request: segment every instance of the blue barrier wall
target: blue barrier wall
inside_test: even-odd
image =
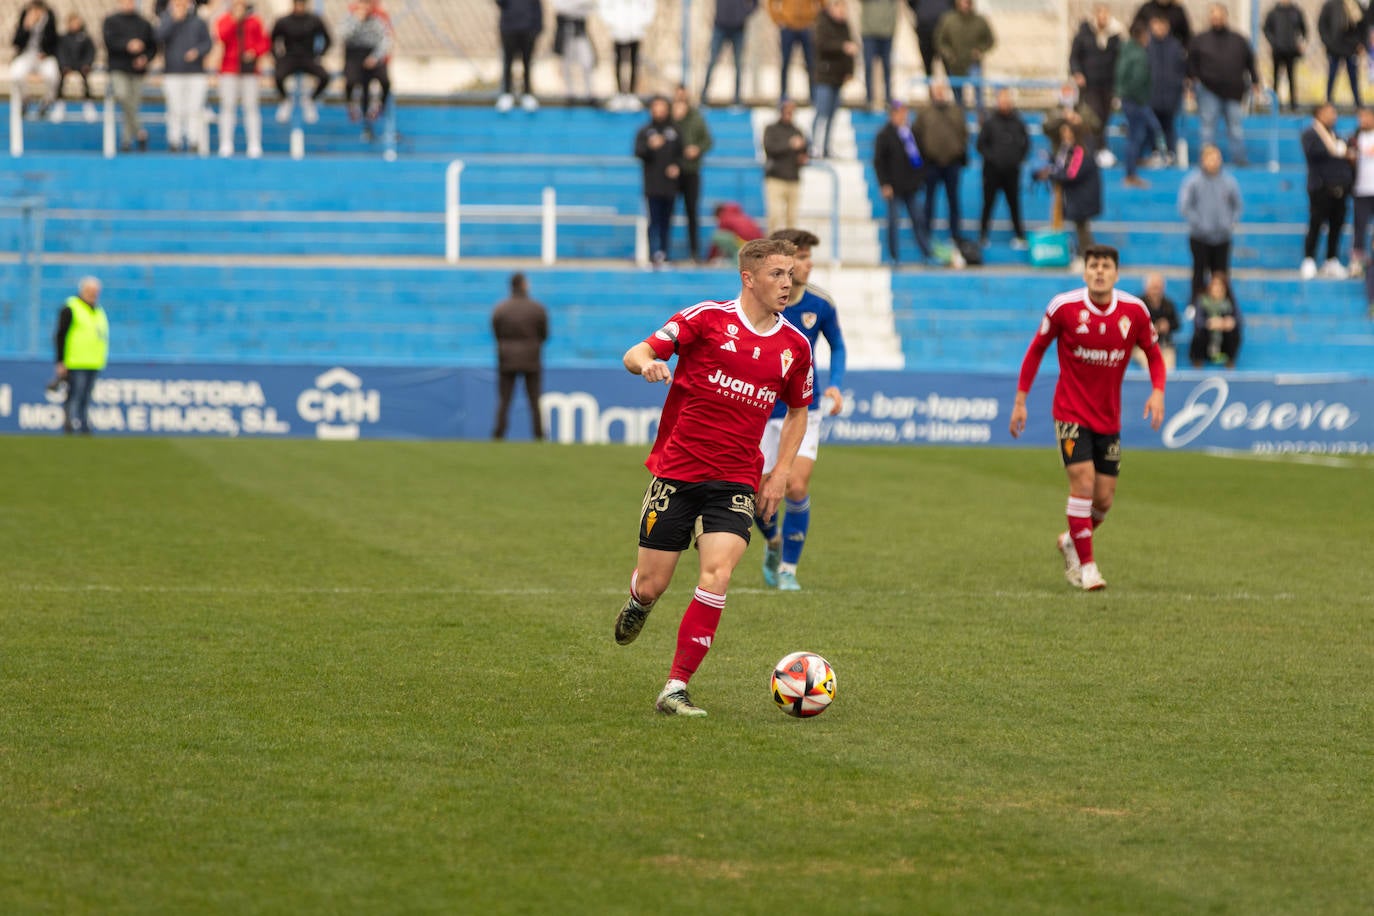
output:
[[[92,424],[99,434],[340,439],[480,439],[489,436],[494,414],[495,374],[491,369],[394,368],[390,367],[121,364],[102,375],[93,396]],[[1150,385],[1140,374],[1128,378],[1123,395],[1123,440],[1128,448],[1191,449],[1369,454],[1374,448],[1374,385],[1365,376],[1297,377],[1180,373],[1168,386],[1166,423],[1155,432],[1139,416]],[[824,441],[847,444],[941,444],[1050,446],[1054,442],[1049,407],[1055,379],[1042,376],[1028,400],[1029,425],[1021,440],[1011,439],[1007,426],[1016,380],[1013,374],[965,374],[858,372],[848,375],[844,411],[823,425]],[[665,389],[611,369],[548,371],[541,405],[550,439],[563,443],[648,443],[654,435]],[[43,391],[53,368],[46,361],[0,362],[0,433],[57,433],[62,425],[61,398]],[[518,397],[511,418],[512,438],[528,437],[529,413]]]

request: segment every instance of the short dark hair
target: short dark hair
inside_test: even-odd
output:
[[[515,272],[510,277],[509,282],[510,290],[513,294],[522,295],[528,291],[528,283],[526,275],[521,272]]]
[[[1113,264],[1119,267],[1120,262],[1118,250],[1114,247],[1100,244],[1086,246],[1081,254],[1085,263],[1094,258],[1111,260]]]
[[[786,228],[774,231],[769,235],[769,239],[787,241],[791,243],[797,248],[811,249],[819,245],[820,239],[812,233],[804,229]]]

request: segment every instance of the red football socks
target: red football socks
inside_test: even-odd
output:
[[[697,588],[693,599],[687,607],[679,627],[676,650],[668,678],[688,682],[709,650],[725,604],[725,597]]]
[[[1094,525],[1092,515],[1092,499],[1068,497],[1066,511],[1069,534],[1081,564],[1093,563],[1092,533]]]

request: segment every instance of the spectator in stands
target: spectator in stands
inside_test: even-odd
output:
[[[808,139],[794,123],[796,102],[785,101],[780,104],[780,118],[765,129],[762,140],[765,157],[765,196],[767,229],[771,232],[798,224],[801,180],[801,168],[808,163]]]
[[[762,229],[746,214],[738,203],[732,201],[718,204],[714,211],[716,226],[711,238],[711,245],[707,256],[713,263],[723,259],[736,260],[740,248],[749,241],[765,237]]]
[[[1147,22],[1160,15],[1168,21],[1170,32],[1185,48],[1190,46],[1193,36],[1186,8],[1180,0],[1147,0],[1138,9],[1132,20],[1132,25],[1138,22]]]
[[[143,84],[151,61],[156,53],[156,36],[152,25],[137,12],[136,0],[119,0],[117,10],[106,18],[103,24],[103,35],[113,95],[121,110],[124,128],[121,149],[128,151],[135,143],[141,152],[147,149],[147,133],[141,125],[140,110]]]
[[[1069,79],[1060,89],[1058,109],[1048,114],[1042,126],[1042,131],[1050,145],[1050,153],[1051,159],[1058,153],[1061,135],[1060,126],[1066,123],[1079,130],[1084,138],[1091,143],[1094,152],[1098,149],[1097,140],[1102,131],[1101,122],[1091,107],[1081,100],[1075,82]]]
[[[1181,43],[1170,31],[1167,19],[1161,15],[1149,19],[1150,39],[1147,49],[1150,77],[1150,107],[1158,122],[1163,135],[1166,162],[1175,162],[1178,147],[1177,116],[1182,107],[1187,75],[1186,51]]]
[[[1166,369],[1171,372],[1175,369],[1177,361],[1174,334],[1178,331],[1180,324],[1177,308],[1173,300],[1166,295],[1165,279],[1160,272],[1152,272],[1146,276],[1144,287],[1140,297],[1147,307],[1158,337],[1158,341]],[[1136,362],[1143,368],[1147,367],[1145,356],[1139,348],[1135,348],[1133,355]]]
[[[532,90],[531,63],[536,40],[543,27],[543,8],[541,0],[495,0],[500,10],[499,25],[503,61],[501,93],[496,104],[497,111],[508,113],[515,105],[513,68],[516,57],[520,59],[523,90],[520,102],[525,111],[535,111],[540,106]]]
[[[953,9],[953,0],[907,0],[913,14],[916,36],[925,74],[928,79],[935,77],[935,65],[939,57],[936,45],[935,37],[940,19]]]
[[[875,110],[878,104],[890,104],[892,100],[891,83],[892,44],[895,33],[898,14],[897,0],[860,0],[860,34],[863,54],[866,101],[869,107]],[[883,74],[883,88],[882,101],[878,103],[874,74],[876,65],[881,66]]]
[[[1116,65],[1122,42],[1123,26],[1111,14],[1107,3],[1096,3],[1093,8],[1092,18],[1082,22],[1072,42],[1069,61],[1071,75],[1078,87],[1080,99],[1093,110],[1101,127],[1096,139],[1098,149],[1105,148],[1105,127],[1113,107]]]
[[[831,154],[831,137],[834,116],[843,86],[853,75],[858,47],[853,39],[848,14],[847,0],[828,0],[818,20],[816,29],[817,69],[814,82],[815,119],[812,132],[816,158],[829,158]]]
[[[67,18],[65,33],[60,37],[56,54],[60,72],[57,95],[52,116],[54,121],[60,121],[65,114],[65,104],[62,100],[67,76],[74,73],[80,77],[83,88],[82,115],[87,122],[95,122],[98,117],[89,78],[96,58],[96,47],[86,28],[84,21],[78,13],[70,13]]]
[[[208,84],[203,61],[214,46],[206,22],[195,13],[190,0],[170,0],[168,7],[162,14],[156,32],[157,41],[164,58],[163,88],[166,101],[166,132],[169,152],[198,151],[209,153],[200,147],[206,137],[204,115]]]
[[[1228,369],[1235,369],[1241,342],[1241,317],[1226,272],[1216,272],[1211,277],[1207,288],[1196,300],[1189,310],[1194,321],[1194,330],[1189,349],[1190,362],[1194,368],[1201,368],[1206,364],[1223,365]]]
[[[517,378],[523,375],[531,416],[533,438],[538,442],[544,439],[542,416],[539,404],[542,387],[542,348],[547,340],[549,322],[547,308],[528,296],[528,283],[525,274],[517,272],[511,275],[509,282],[510,296],[494,308],[491,318],[493,333],[497,343],[498,369],[498,407],[492,438],[499,441],[505,438],[510,406]]]
[[[959,255],[959,244],[962,239],[958,188],[961,171],[967,160],[968,130],[963,110],[953,103],[949,85],[942,80],[930,84],[930,103],[918,113],[913,130],[916,144],[926,165],[926,231],[932,236],[936,190],[943,187],[949,211],[949,229],[955,255]],[[960,258],[956,257],[954,266],[959,266]]]
[[[1205,145],[1201,151],[1199,167],[1188,175],[1181,184],[1177,201],[1178,212],[1187,222],[1189,229],[1189,243],[1192,259],[1192,278],[1189,301],[1195,300],[1205,287],[1212,274],[1229,272],[1233,233],[1242,213],[1242,199],[1239,184],[1231,173],[1223,171],[1221,151],[1214,145]]]
[[[237,109],[241,105],[243,109],[247,156],[258,159],[262,154],[262,133],[258,68],[263,57],[270,52],[270,43],[264,24],[244,0],[233,0],[228,11],[217,21],[216,28],[218,38],[223,48],[218,85],[220,99],[219,122],[219,156],[228,158],[234,154]]]
[[[321,57],[331,46],[332,40],[325,22],[309,9],[309,0],[292,0],[292,11],[276,21],[271,32],[272,50],[275,60],[274,79],[280,98],[276,118],[279,124],[289,121],[293,105],[286,83],[290,77],[306,73],[315,79],[314,91],[308,97],[302,92],[301,113],[305,123],[313,124],[318,121],[317,103],[327,90],[330,79],[328,72],[321,64]]]
[[[1063,119],[1058,125],[1059,146],[1051,163],[1036,176],[1042,179],[1047,178],[1062,190],[1064,218],[1074,224],[1079,255],[1071,269],[1075,272],[1081,271],[1081,252],[1094,245],[1089,221],[1101,213],[1103,204],[1100,172],[1091,149],[1091,142],[1084,127]]]
[[[153,13],[155,18],[160,21],[162,14],[166,11],[170,4],[170,0],[154,0]],[[192,6],[198,12],[201,7],[210,5],[211,0],[193,0]]]
[[[875,137],[873,156],[874,171],[887,207],[887,239],[889,256],[895,267],[899,262],[899,207],[905,209],[911,222],[914,236],[924,262],[929,263],[933,257],[928,223],[922,196],[926,185],[925,164],[910,124],[910,113],[906,104],[899,100],[891,102],[888,122]]]
[[[1247,39],[1228,28],[1228,8],[1219,2],[1209,5],[1209,29],[1193,38],[1188,51],[1188,73],[1196,97],[1200,123],[1200,140],[1203,145],[1215,143],[1217,121],[1224,117],[1227,125],[1230,159],[1233,166],[1244,166],[1248,164],[1244,146],[1243,101],[1248,91],[1261,89],[1263,85],[1256,67],[1253,51]]]
[[[1355,180],[1353,188],[1354,206],[1352,251],[1350,261],[1350,271],[1353,276],[1362,276],[1366,271],[1370,253],[1367,234],[1371,220],[1374,216],[1374,110],[1362,107],[1359,112],[1359,129],[1348,145],[1352,149],[1355,159]]]
[[[643,188],[649,217],[648,242],[652,262],[656,269],[669,261],[672,216],[680,185],[681,165],[684,151],[680,133],[672,121],[669,100],[662,96],[655,96],[650,103],[651,121],[640,129],[634,141],[634,153],[641,160],[643,168]]]
[[[1322,229],[1326,228],[1326,259],[1319,271],[1324,277],[1343,280],[1348,274],[1338,258],[1341,233],[1347,208],[1347,202],[1353,181],[1353,154],[1346,143],[1335,134],[1337,115],[1334,105],[1327,101],[1315,108],[1313,121],[1302,133],[1301,142],[1308,169],[1309,223],[1304,246],[1304,258],[1300,270],[1301,279],[1310,280],[1319,273],[1315,260],[1317,245]]]
[[[639,58],[641,44],[655,15],[656,0],[600,0],[599,14],[608,29],[613,46],[616,93],[607,104],[607,111],[636,112],[643,110],[638,94]]]
[[[1150,185],[1138,175],[1139,162],[1149,151],[1159,149],[1162,156],[1163,135],[1150,103],[1151,81],[1149,57],[1146,46],[1150,38],[1149,29],[1144,23],[1132,25],[1130,38],[1122,47],[1116,66],[1116,92],[1127,121],[1127,137],[1124,160],[1126,170],[1125,185],[1142,189]]]
[[[1266,14],[1263,24],[1263,34],[1270,45],[1273,70],[1273,84],[1277,99],[1280,73],[1285,74],[1288,88],[1288,111],[1296,111],[1298,94],[1295,76],[1296,64],[1302,57],[1306,49],[1308,30],[1303,10],[1291,0],[1279,0]]]
[[[716,0],[709,56],[701,93],[702,105],[706,104],[711,77],[723,46],[728,43],[731,47],[734,69],[734,90],[732,101],[733,106],[742,106],[741,84],[744,67],[743,51],[746,26],[749,18],[757,10],[758,0]]]
[[[55,15],[44,0],[29,0],[20,13],[12,43],[14,54],[9,73],[12,84],[12,97],[20,99],[22,104],[24,85],[31,74],[37,73],[43,84],[43,93],[39,116],[48,115],[56,96],[61,74],[57,57],[59,42]]]
[[[955,8],[942,16],[937,26],[935,42],[947,75],[950,79],[972,84],[977,112],[980,118],[983,114],[982,65],[987,54],[995,45],[994,33],[987,19],[973,10],[973,0],[955,0]],[[964,85],[960,85],[954,97],[961,107],[965,105]]]
[[[592,71],[595,65],[595,53],[587,31],[588,17],[594,9],[596,0],[553,0],[555,15],[554,53],[560,57],[566,100],[571,104],[590,104]]]
[[[983,199],[980,226],[980,246],[988,247],[991,218],[997,194],[1002,193],[1010,212],[1014,234],[1011,246],[1014,250],[1027,250],[1028,244],[1021,214],[1021,170],[1030,150],[1030,140],[1024,120],[1016,108],[1011,88],[1003,88],[997,93],[995,110],[982,123],[977,142],[977,149],[983,161],[982,171]]]
[[[394,45],[394,36],[390,19],[381,6],[380,0],[359,0],[349,6],[349,12],[339,30],[345,53],[345,92],[350,118],[356,120],[360,115],[364,120],[363,136],[367,139],[373,139],[373,125],[385,109],[390,97],[389,62]],[[533,96],[525,96],[528,101],[533,102]],[[372,88],[374,84],[377,88],[375,97]]]
[[[671,116],[679,134],[683,148],[678,181],[688,226],[688,234],[690,255],[694,262],[702,262],[699,245],[699,205],[701,189],[701,170],[704,155],[713,147],[713,138],[703,115],[691,103],[686,87],[678,85],[671,108]]]
[[[1365,20],[1365,12],[1356,0],[1326,0],[1319,12],[1317,30],[1326,52],[1328,63],[1328,77],[1326,89],[1326,101],[1333,101],[1334,87],[1338,73],[1344,66],[1356,108],[1361,105],[1358,71],[1358,57],[1367,40],[1368,30]]]
[[[779,29],[781,56],[779,76],[780,82],[780,101],[789,100],[788,74],[794,48],[800,47],[807,75],[808,98],[812,98],[812,90],[815,73],[814,46],[814,29],[822,8],[822,0],[768,0],[767,8],[770,16]]]

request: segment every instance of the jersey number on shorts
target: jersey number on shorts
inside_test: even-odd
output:
[[[670,498],[676,491],[676,487],[661,480],[656,479],[651,482],[650,487],[646,494],[641,512],[646,536],[650,534],[660,515],[666,511],[670,503]]]

